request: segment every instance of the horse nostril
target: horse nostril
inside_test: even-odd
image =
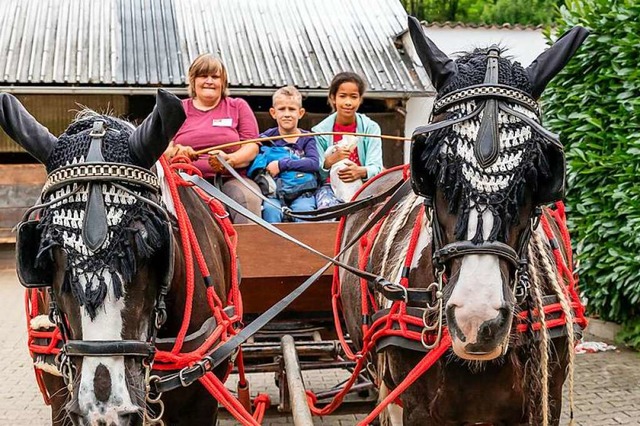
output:
[[[478,331],[478,335],[479,341],[489,341],[493,339],[502,331],[506,324],[509,318],[510,310],[503,307],[498,310],[498,315],[493,319],[485,322],[481,324]]]
[[[111,392],[112,385],[111,380],[110,373],[107,367],[102,364],[99,364],[96,369],[93,382],[94,388],[94,393],[97,400],[101,402],[107,402],[110,396]]]

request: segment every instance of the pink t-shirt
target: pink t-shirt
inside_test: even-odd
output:
[[[193,100],[189,98],[182,100],[187,119],[173,139],[175,143],[191,147],[197,150],[237,141],[257,138],[259,134],[257,121],[251,109],[245,99],[225,97],[215,108],[205,111],[197,109],[193,104]],[[193,164],[203,172],[203,177],[212,177],[214,174],[208,163],[208,155],[203,155]],[[224,149],[229,153],[238,150],[240,146]]]

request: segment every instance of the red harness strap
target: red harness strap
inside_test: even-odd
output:
[[[30,355],[34,360],[39,356],[56,356],[59,352],[63,342],[60,330],[56,326],[51,330],[34,330],[32,327],[32,320],[38,316],[47,314],[39,311],[39,302],[44,303],[44,291],[40,289],[25,289],[25,308],[28,334],[27,339],[27,343]],[[34,371],[37,383],[42,395],[45,404],[50,405],[50,396],[45,385],[43,375],[45,373],[34,365]],[[36,343],[39,341],[46,342],[46,344]]]
[[[577,289],[577,279],[573,269],[571,241],[568,229],[566,224],[565,207],[562,202],[555,202],[555,209],[545,207],[540,219],[540,224],[551,246],[557,268],[557,277],[571,308],[574,312],[574,324],[579,325],[582,329],[586,328],[588,322],[585,316],[585,308],[580,300]],[[560,317],[555,319],[548,319],[546,323],[548,328],[562,327],[566,325],[566,317],[559,302],[544,306],[545,317],[553,313],[560,313]],[[532,324],[528,323],[530,317],[539,318],[539,313],[535,309],[534,312],[520,312],[518,316],[519,323],[517,327],[517,332],[525,332],[530,328],[536,331],[541,330],[541,323],[538,321]],[[561,241],[557,241],[546,215],[551,217],[559,230]],[[566,256],[566,261],[560,249],[559,242],[563,246]]]
[[[212,286],[207,288],[208,303],[218,326],[199,348],[189,353],[180,352],[188,324],[187,309],[190,309],[193,302],[193,290],[194,276],[192,256],[194,256],[203,277],[210,277],[208,269],[185,209],[179,199],[177,185],[190,186],[169,170],[163,157],[161,163],[165,169],[165,173],[176,209],[177,216],[180,227],[187,272],[187,299],[185,307],[185,317],[175,345],[171,352],[158,351],[155,358],[154,369],[163,370],[177,370],[191,365],[200,360],[209,352],[226,341],[237,332],[236,327],[242,320],[242,301],[239,289],[237,273],[237,257],[236,252],[237,234],[230,221],[228,214],[221,203],[196,188],[197,192],[210,208],[225,237],[231,261],[231,287],[227,296],[227,306],[235,306],[235,313],[230,318],[224,311],[225,307]],[[218,401],[240,422],[247,425],[259,425],[270,402],[267,394],[258,395],[254,401],[255,412],[253,417],[227,389],[223,384],[231,369],[229,369],[223,381],[210,372],[199,380],[214,398]],[[170,168],[200,174],[199,170],[183,159],[175,160]],[[236,359],[239,371],[244,372],[241,356]],[[246,379],[242,373],[240,380],[246,383]]]
[[[229,317],[224,310],[225,306],[215,292],[213,286],[207,287],[207,298],[212,316],[216,319],[217,325],[213,332],[200,347],[189,353],[182,353],[184,339],[189,328],[193,303],[195,281],[194,258],[202,275],[206,280],[210,280],[210,274],[187,212],[179,197],[178,187],[186,184],[172,171],[177,169],[197,173],[195,167],[180,158],[170,166],[163,156],[159,162],[163,166],[166,181],[168,185],[176,212],[177,221],[179,226],[186,271],[186,295],[183,319],[176,341],[171,351],[157,351],[154,363],[154,369],[161,370],[177,370],[190,365],[199,360],[216,345],[229,339],[230,335],[235,334],[235,325],[241,321],[240,311]],[[236,257],[235,235],[228,235],[228,230],[233,229],[227,216],[218,214],[213,215],[218,222],[228,244],[229,254],[234,265]],[[232,268],[231,273],[232,277],[227,306],[237,303],[241,305],[238,288],[236,268]],[[208,200],[208,205],[213,207],[214,214],[224,209],[212,200]]]

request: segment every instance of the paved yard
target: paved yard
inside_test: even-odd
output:
[[[49,408],[44,405],[36,385],[26,345],[23,292],[12,269],[4,269],[0,274],[0,314],[4,319],[0,334],[3,344],[0,349],[0,426],[36,426],[49,424]],[[576,385],[577,425],[601,426],[622,424],[631,425],[640,425],[640,358],[637,354],[626,351],[578,355]],[[335,372],[313,371],[305,374],[306,385],[314,390],[326,388],[340,381],[341,375]],[[273,400],[277,402],[277,389],[274,384],[273,374],[251,374],[252,392],[268,392]],[[316,424],[341,425],[351,425],[364,416],[350,414],[316,419]],[[291,418],[280,415],[272,409],[265,420],[265,425],[280,425],[293,423]],[[237,423],[228,417],[219,423],[226,426]],[[561,424],[569,424],[566,417]],[[233,376],[228,384],[233,385]]]

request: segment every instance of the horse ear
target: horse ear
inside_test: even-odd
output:
[[[6,93],[0,93],[0,125],[11,139],[15,141],[40,162],[45,165],[47,161],[59,140],[49,132],[47,128],[41,125],[23,106],[13,95]]]
[[[182,103],[179,98],[167,91],[159,89],[156,98],[156,105],[151,113],[131,135],[129,139],[129,144],[133,152],[141,163],[140,166],[148,168],[152,166],[161,156],[169,144],[184,122],[186,117]]]
[[[419,21],[414,16],[408,16],[408,22],[409,32],[419,58],[428,74],[431,81],[437,91],[440,91],[457,72],[457,67],[456,63],[437,47],[433,41],[426,36]]]
[[[590,33],[588,30],[580,26],[576,26],[561,36],[552,46],[537,57],[526,70],[530,82],[532,86],[532,95],[534,99],[538,99],[546,86],[549,82],[568,62]]]

